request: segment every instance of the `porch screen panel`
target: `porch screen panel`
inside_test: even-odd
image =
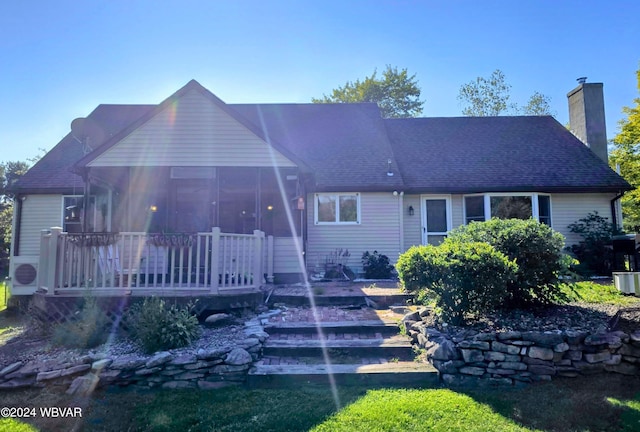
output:
[[[220,168],[218,209],[218,221],[222,232],[229,233],[251,234],[257,227],[257,168],[235,167]]]
[[[300,234],[301,211],[297,209],[297,170],[287,169],[280,169],[279,173],[283,190],[281,191],[273,168],[261,168],[259,175],[260,192],[259,207],[259,225],[258,229],[264,231],[266,235],[272,235],[278,237],[292,237],[296,233]],[[290,223],[287,217],[287,206],[291,212],[293,227]]]

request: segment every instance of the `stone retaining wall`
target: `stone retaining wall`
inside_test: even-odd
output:
[[[88,393],[97,387],[106,385],[133,386],[140,388],[150,388],[157,387],[170,389],[183,388],[211,389],[244,382],[248,371],[254,362],[260,358],[263,343],[269,335],[264,330],[258,318],[245,323],[244,333],[246,338],[235,346],[217,347],[209,349],[201,349],[194,353],[178,354],[167,352],[159,352],[149,356],[127,355],[113,358],[108,355],[86,355],[67,362],[52,360],[23,362],[18,361],[0,370],[0,389],[8,389],[28,387],[65,386],[67,393]]]
[[[640,330],[634,332],[610,331],[590,332],[577,330],[555,331],[525,331],[481,332],[470,330],[443,332],[429,327],[423,322],[405,318],[404,324],[415,345],[426,351],[427,360],[440,372],[443,381],[448,384],[516,384],[522,382],[547,381],[555,377],[574,377],[604,372],[610,372],[631,375],[640,375]]]

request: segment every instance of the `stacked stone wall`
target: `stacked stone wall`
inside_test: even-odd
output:
[[[440,373],[443,381],[448,384],[463,384],[481,381],[496,384],[512,384],[551,380],[555,377],[573,377],[608,372],[630,375],[640,375],[640,330],[634,332],[612,331],[601,331],[591,332],[575,330],[539,331],[507,331],[481,332],[472,330],[440,331],[430,327],[420,321],[405,320],[404,324],[415,345],[425,353],[428,360]]]
[[[68,393],[88,393],[97,387],[110,385],[123,387],[132,386],[139,388],[192,388],[209,389],[243,383],[252,364],[260,358],[263,344],[267,337],[259,320],[255,319],[246,323],[244,331],[246,338],[234,346],[216,347],[209,349],[200,349],[194,353],[185,353],[159,352],[149,356],[131,355],[111,357],[107,354],[85,355],[70,361],[43,360],[17,361],[0,370],[0,389],[9,389],[29,387],[61,386],[67,389]]]

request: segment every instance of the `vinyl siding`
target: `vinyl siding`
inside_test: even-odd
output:
[[[33,255],[38,256],[40,252],[40,242],[41,230],[57,226],[61,226],[62,220],[62,195],[30,195],[22,202],[22,219],[20,225],[20,236],[19,255]]]
[[[421,208],[419,195],[404,195],[404,210],[403,214],[404,220],[404,248],[408,249],[412,246],[422,244]],[[414,215],[410,216],[408,212],[409,205],[414,208]]]
[[[464,224],[463,207],[463,195],[451,195],[452,217],[452,229]]]
[[[174,104],[166,108],[87,165],[92,167],[99,166],[265,166],[294,166],[296,165],[275,150],[271,151],[265,142],[201,94],[195,90],[187,93]]]
[[[580,219],[585,217],[590,213],[597,211],[600,216],[605,217],[611,221],[611,201],[615,196],[615,194],[605,193],[599,194],[551,194],[552,227],[565,236],[567,245],[578,243],[582,238],[568,230],[568,225],[575,222]]]
[[[307,267],[312,268],[322,268],[327,256],[338,249],[348,249],[351,255],[347,264],[356,273],[362,272],[361,259],[362,254],[366,251],[372,252],[376,250],[380,253],[388,256],[392,263],[396,262],[400,252],[400,230],[399,197],[389,192],[383,193],[361,193],[361,223],[357,225],[316,225],[314,219],[315,195],[310,193],[307,197],[308,210]]]
[[[274,273],[293,273],[300,274],[305,272],[304,268],[300,269],[300,261],[296,246],[296,239],[299,243],[300,238],[286,237],[274,237]]]

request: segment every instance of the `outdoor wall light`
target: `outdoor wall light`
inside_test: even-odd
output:
[[[158,208],[156,205],[150,205],[149,210],[152,212],[157,212]]]
[[[411,204],[408,208],[408,214],[411,216],[413,216],[415,212],[414,208]]]
[[[268,205],[267,208],[268,211],[272,211],[273,209],[273,205]]]

